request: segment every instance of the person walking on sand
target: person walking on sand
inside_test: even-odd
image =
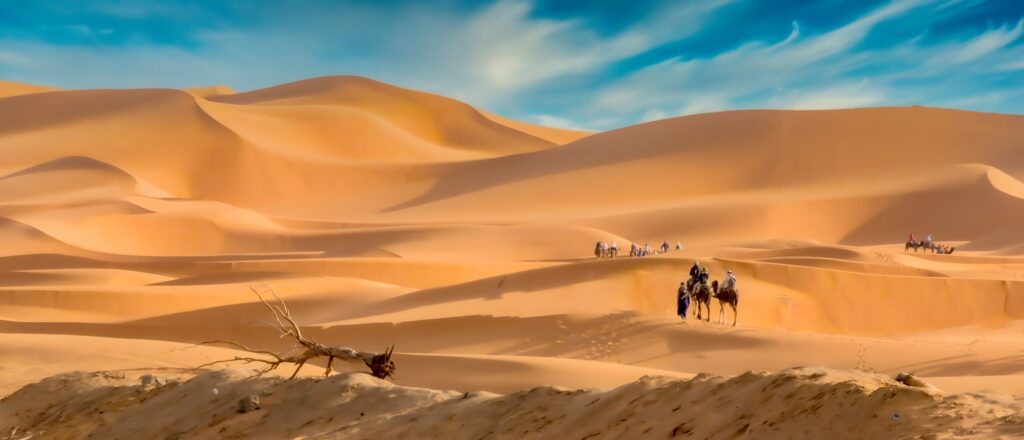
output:
[[[635,243],[631,243],[630,252],[629,257],[634,257],[638,256],[639,250],[636,244]]]
[[[686,320],[687,313],[690,302],[690,295],[685,282],[681,282],[679,287],[677,291],[677,315],[679,315],[681,319]]]
[[[677,252],[682,250],[682,246],[680,242],[677,241],[676,245],[675,246],[675,251],[677,251]]]

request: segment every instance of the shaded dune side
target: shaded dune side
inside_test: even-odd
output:
[[[560,145],[569,143],[590,135],[595,132],[557,128],[535,125],[497,115],[482,110],[479,112],[489,119],[498,123],[549,141]]]
[[[2,304],[97,312],[118,309],[123,317],[144,319],[119,325],[139,326],[132,332],[140,337],[190,342],[190,333],[221,315],[220,326],[254,325],[261,318],[260,307],[248,291],[248,285],[272,282],[292,299],[292,308],[310,325],[332,325],[338,339],[357,337],[345,329],[354,325],[437,320],[440,329],[442,322],[470,316],[487,316],[528,318],[560,315],[603,316],[613,312],[649,317],[672,316],[675,299],[665,293],[678,284],[692,260],[669,258],[658,258],[564,264],[524,270],[509,267],[499,276],[481,271],[475,281],[423,287],[393,285],[385,281],[361,281],[354,296],[343,294],[340,286],[352,284],[346,277],[386,280],[389,272],[403,268],[408,277],[418,276],[414,264],[392,264],[396,269],[368,267],[361,272],[352,267],[329,278],[311,275],[298,264],[234,263],[233,274],[219,274],[211,267],[206,275],[113,290],[97,287],[11,287],[0,290]],[[1024,318],[1024,280],[966,279],[889,264],[834,264],[835,260],[807,257],[797,262],[782,260],[770,253],[755,259],[715,259],[704,262],[715,274],[731,268],[742,279],[740,317],[745,325],[851,335],[879,335],[900,334],[982,323],[997,323]],[[133,270],[173,276],[174,266],[135,266]],[[117,305],[135,296],[150,299],[143,311]],[[195,295],[194,309],[169,314],[170,304],[178,304]],[[71,323],[65,331],[104,331],[118,332],[117,328],[77,328]],[[9,321],[9,331],[34,332],[38,330]],[[392,335],[406,343],[406,348],[415,347],[409,335]],[[203,289],[202,283],[219,285],[217,295]],[[337,296],[319,296],[319,292],[328,291],[334,285]],[[720,308],[716,302],[712,308],[715,318]]]
[[[997,166],[1013,175],[1024,169],[1024,159],[1015,153],[1024,134],[1024,117],[927,108],[872,108],[866,109],[814,111],[738,111],[689,116],[643,124],[593,135],[561,147],[527,154],[474,162],[446,168],[437,185],[422,197],[395,207],[406,208],[468,194],[486,194],[488,189],[513,186],[560,175],[568,177],[557,181],[558,193],[546,199],[553,203],[569,202],[575,205],[637,202],[666,197],[693,197],[766,187],[792,186],[848,178],[924,171],[960,164],[985,164]],[[606,184],[631,177],[644,184],[612,186]],[[594,183],[604,181],[608,191],[592,191]],[[559,198],[564,193],[574,197]],[[968,143],[974,148],[961,148]]]
[[[0,173],[11,174],[44,163],[72,156],[85,156],[120,169],[149,185],[165,196],[189,199],[217,200],[237,206],[278,210],[282,213],[313,211],[330,218],[336,212],[362,212],[399,197],[416,186],[417,171],[408,167],[352,166],[311,160],[286,154],[287,148],[269,149],[254,145],[210,115],[203,106],[213,105],[207,100],[201,106],[193,95],[177,90],[161,89],[64,91],[0,99],[0,138],[5,150],[5,162],[0,165]],[[366,203],[366,195],[376,191],[379,201]]]
[[[345,106],[384,117],[407,132],[437,144],[453,148],[493,152],[505,154],[538,150],[554,146],[553,142],[493,121],[468,105],[448,98],[398,87],[360,77],[345,76],[315,78],[232,95],[210,97],[212,101],[232,104],[286,106]]]
[[[69,156],[85,156],[121,169],[176,197],[199,197],[216,195],[216,189],[240,186],[238,171],[251,155],[239,141],[238,136],[210,117],[198,105],[194,97],[182,91],[165,89],[139,89],[135,90],[103,90],[67,91],[11,97],[0,100],[0,137],[4,145],[8,173]],[[216,185],[212,180],[210,169],[218,169]]]
[[[0,165],[1,173],[11,174],[36,165],[70,156],[84,156],[117,167],[173,197],[215,200],[279,215],[343,220],[348,216],[370,213],[420,193],[436,173],[432,167],[411,163],[424,160],[446,162],[550,148],[554,143],[488,120],[474,109],[456,101],[355,78],[326,78],[282,86],[289,105],[261,105],[258,100],[246,105],[207,100],[185,91],[162,89],[62,91],[0,98],[0,139],[5,147],[5,163]],[[279,88],[253,92],[258,97],[282,92]],[[243,102],[250,94],[208,96],[213,99],[241,96]]]
[[[1024,237],[1016,226],[1024,214],[1024,199],[1018,189],[1021,182],[999,170],[989,166],[971,165],[940,169],[923,184],[907,184],[898,180],[890,180],[882,187],[872,188],[867,186],[793,192],[781,191],[763,191],[666,203],[656,207],[633,210],[623,207],[590,217],[568,217],[569,221],[616,233],[640,241],[658,242],[665,237],[681,239],[688,244],[715,243],[740,243],[765,237],[799,237],[833,243],[868,245],[897,242],[910,232],[931,233],[947,242],[982,240],[959,249],[993,251],[1024,243]],[[1001,181],[998,185],[993,182],[993,176]]]

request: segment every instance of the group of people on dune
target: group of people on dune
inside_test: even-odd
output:
[[[725,305],[728,304],[734,312],[734,319],[733,326],[736,325],[738,301],[737,279],[731,270],[727,270],[723,280],[720,285],[718,280],[713,280],[709,286],[708,282],[710,277],[706,266],[701,266],[695,261],[689,272],[689,280],[680,283],[677,293],[677,314],[685,321],[691,301],[696,302],[695,315],[698,320],[702,319],[701,307],[707,308],[707,316],[706,321],[710,321],[710,301],[713,297],[718,300],[720,308],[719,323],[725,323]]]
[[[641,257],[653,254],[667,253],[670,249],[670,245],[666,239],[657,250],[653,250],[647,242],[641,247],[635,243],[631,243],[629,257]],[[613,241],[607,244],[602,241],[597,241],[595,248],[595,255],[598,259],[607,258],[614,258],[618,256],[619,250],[617,243]],[[682,250],[682,246],[680,242],[676,242],[675,249],[677,252]]]
[[[922,240],[916,240],[914,234],[910,233],[908,240],[905,246],[905,251],[912,249],[916,252],[921,247],[925,252],[930,250],[934,253],[941,254],[951,254],[955,251],[955,247],[950,247],[943,244],[934,242],[931,234],[929,234]]]

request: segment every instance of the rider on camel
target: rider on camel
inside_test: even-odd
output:
[[[723,291],[731,289],[735,289],[736,283],[736,278],[731,270],[727,270],[725,278],[721,286],[720,285],[720,290]]]

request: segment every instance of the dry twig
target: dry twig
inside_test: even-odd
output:
[[[325,376],[332,372],[333,363],[336,358],[348,362],[356,363],[361,361],[370,369],[373,376],[384,379],[393,376],[395,365],[391,358],[394,346],[389,347],[382,353],[360,352],[348,347],[334,347],[326,346],[310,338],[305,337],[284,301],[272,289],[268,288],[270,294],[277,301],[273,303],[267,301],[258,289],[250,287],[253,292],[272,313],[282,337],[291,337],[303,351],[298,355],[284,356],[265,350],[256,350],[232,341],[214,340],[201,342],[195,345],[227,345],[251,353],[265,356],[265,358],[255,357],[238,357],[210,362],[195,368],[199,369],[219,364],[238,362],[247,364],[260,363],[266,365],[258,374],[264,374],[273,370],[286,363],[298,365],[290,378],[294,378],[307,362],[317,357],[328,357]]]

